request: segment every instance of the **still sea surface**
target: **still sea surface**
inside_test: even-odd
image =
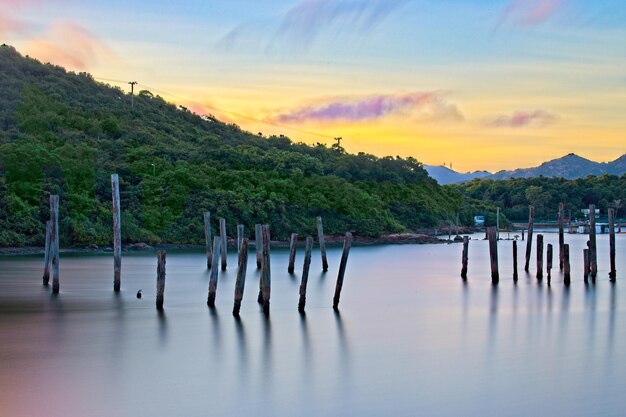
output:
[[[236,253],[229,253],[229,270],[219,276],[216,310],[206,308],[209,275],[203,253],[168,252],[164,314],[155,310],[156,257],[155,253],[123,254],[121,294],[112,292],[112,255],[61,255],[61,292],[57,297],[41,285],[43,257],[17,256],[0,258],[0,417],[198,416],[626,416],[626,235],[617,235],[617,284],[608,282],[608,235],[598,235],[598,277],[595,284],[584,285],[582,252],[587,236],[566,235],[572,257],[572,284],[564,288],[558,265],[557,234],[545,233],[545,242],[556,247],[551,286],[535,278],[535,245],[529,275],[523,271],[525,242],[519,242],[519,282],[512,282],[512,241],[500,241],[500,285],[491,286],[487,241],[471,240],[468,282],[460,280],[461,244],[354,247],[351,251],[338,314],[331,307],[341,248],[328,249],[330,270],[322,275],[319,251],[313,253],[305,316],[296,311],[303,253],[299,248],[295,276],[287,273],[287,250],[272,250],[271,315],[266,319],[257,303],[259,275],[251,252],[241,317],[237,320],[231,315],[236,267]],[[143,299],[134,295],[141,288]]]

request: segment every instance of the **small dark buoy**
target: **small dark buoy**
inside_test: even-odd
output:
[[[138,299],[142,298],[142,295],[141,290],[142,292],[141,288],[137,293],[136,296]]]

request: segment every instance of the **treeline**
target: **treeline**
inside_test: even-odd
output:
[[[228,234],[235,235],[235,220],[252,230],[255,223],[271,223],[273,238],[286,239],[290,232],[314,234],[316,215],[323,215],[327,233],[343,233],[349,230],[362,235],[377,236],[384,233],[408,231],[452,220],[459,212],[462,223],[470,224],[477,205],[489,204],[464,198],[458,189],[438,186],[414,158],[380,157],[367,154],[350,155],[339,146],[297,144],[285,136],[264,137],[246,132],[235,125],[222,123],[210,115],[202,117],[169,103],[147,91],[141,91],[130,106],[130,96],[119,89],[95,82],[89,74],[67,72],[62,68],[23,57],[11,47],[2,46],[0,53],[0,246],[41,245],[48,212],[48,195],[60,195],[61,245],[110,244],[112,227],[110,173],[120,174],[123,242],[202,243],[202,211],[211,210],[213,218],[228,218]]]
[[[523,221],[528,219],[528,205],[534,205],[536,218],[544,220],[556,220],[559,202],[563,202],[567,212],[571,215],[572,219],[583,218],[582,209],[588,208],[590,204],[594,204],[601,212],[601,217],[606,217],[608,208],[616,208],[618,217],[625,217],[624,206],[626,202],[626,174],[620,177],[613,175],[603,175],[598,177],[592,176],[582,179],[567,180],[562,178],[552,178],[542,177],[522,179],[499,180],[479,179],[459,185],[449,186],[469,198],[494,203],[503,209],[503,214],[511,221]]]

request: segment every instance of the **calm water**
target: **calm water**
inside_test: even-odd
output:
[[[0,257],[0,415],[13,417],[170,416],[344,416],[543,416],[625,416],[626,412],[626,235],[618,236],[618,283],[608,283],[608,236],[598,236],[599,268],[597,284],[585,286],[582,280],[582,250],[586,236],[566,235],[572,254],[572,286],[564,289],[557,260],[551,287],[534,279],[534,250],[530,277],[521,270],[517,286],[511,279],[511,242],[499,242],[501,279],[497,288],[491,287],[486,241],[471,241],[468,285],[459,278],[461,245],[417,245],[352,248],[338,315],[330,308],[341,249],[329,249],[330,272],[322,276],[318,251],[314,253],[305,316],[297,314],[299,267],[294,277],[287,274],[287,251],[273,250],[271,316],[266,320],[256,302],[258,276],[252,255],[240,321],[231,316],[237,255],[229,253],[229,270],[218,278],[217,309],[212,313],[206,306],[208,275],[203,254],[168,253],[164,314],[158,315],[154,307],[156,266],[155,254],[127,255],[123,258],[122,294],[116,297],[112,291],[112,259],[109,255],[61,257],[61,294],[55,298],[41,284],[42,260],[38,257]],[[556,244],[557,235],[547,234],[545,243]],[[143,289],[144,298],[135,299],[136,290]],[[522,268],[524,247],[519,249]]]

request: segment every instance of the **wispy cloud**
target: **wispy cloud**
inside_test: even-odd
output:
[[[444,120],[462,120],[463,116],[456,105],[448,101],[443,92],[413,92],[398,94],[386,94],[364,97],[334,98],[313,104],[278,112],[271,120],[282,123],[331,122],[357,122],[374,120],[393,115],[402,115],[423,121]]]
[[[323,34],[329,33],[334,35],[347,37],[356,34],[365,34],[373,30],[394,12],[412,0],[301,0],[282,15],[265,22],[252,22],[240,25],[230,31],[218,41],[218,46],[224,48],[230,48],[253,41],[258,42],[262,39],[262,43],[265,48],[277,48],[296,45],[300,48],[306,48]]]
[[[561,8],[565,4],[567,0],[510,0],[502,14],[497,25],[498,27],[508,22],[521,25],[532,26],[539,24],[553,17]]]
[[[487,125],[494,127],[520,128],[529,127],[540,127],[554,122],[558,118],[553,114],[543,110],[535,110],[533,111],[516,111],[511,114],[498,116],[487,121]]]
[[[29,39],[24,48],[28,54],[44,62],[50,62],[74,70],[85,70],[104,61],[119,61],[119,58],[106,43],[87,29],[74,22],[66,21],[53,24],[43,35]]]

